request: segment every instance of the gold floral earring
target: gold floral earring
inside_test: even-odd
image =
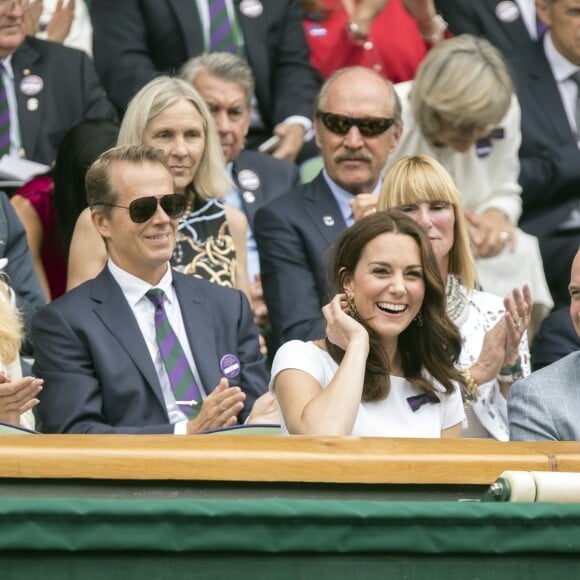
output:
[[[350,294],[346,294],[347,308],[347,314],[348,314],[356,320],[360,320],[360,318],[356,305],[354,301],[354,297]]]

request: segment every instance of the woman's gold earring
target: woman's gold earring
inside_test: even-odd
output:
[[[359,320],[359,316],[355,302],[353,296],[349,294],[346,294],[346,298],[348,311],[348,314],[352,317],[357,320]]]
[[[414,319],[417,322],[418,326],[422,327],[423,325],[423,318],[422,313],[420,310]]]

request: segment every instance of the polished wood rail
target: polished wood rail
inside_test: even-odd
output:
[[[487,484],[493,481],[505,470],[580,471],[580,443],[503,443],[485,440],[348,438],[316,437],[287,437],[264,435],[231,435],[215,434],[198,436],[96,435],[49,435],[0,437],[0,478],[16,478],[120,480],[324,483],[359,484]]]

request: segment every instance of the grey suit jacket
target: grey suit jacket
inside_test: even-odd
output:
[[[107,99],[99,80],[93,63],[85,52],[63,46],[58,43],[28,37],[12,56],[12,63],[22,143],[27,158],[42,163],[49,165],[54,161],[57,148],[64,135],[72,126],[89,119],[104,119],[117,120],[117,115],[113,106]],[[42,89],[37,94],[28,95],[23,92],[22,80],[33,75],[39,76],[42,81]]]
[[[510,440],[537,440],[580,441],[580,351],[577,351],[513,384],[508,399],[508,414],[510,430]]]
[[[269,312],[276,347],[291,339],[312,340],[325,337],[325,326],[321,308],[328,300],[327,281],[328,248],[346,227],[345,222],[338,205],[323,177],[320,173],[314,180],[283,195],[258,210],[255,219],[255,235],[259,249],[264,295]]]
[[[46,381],[40,397],[39,412],[43,431],[51,433],[172,433],[174,428],[169,421],[161,389],[154,365],[134,315],[119,286],[106,267],[97,277],[76,288],[41,310],[33,320],[33,339],[38,342],[34,367],[35,374]],[[239,418],[242,422],[247,417],[256,398],[267,391],[268,376],[264,360],[259,351],[258,335],[247,300],[241,292],[173,272],[173,283],[180,303],[185,328],[203,387],[208,393],[217,386],[222,375],[219,361],[226,353],[237,356],[241,364],[241,373],[229,385],[239,385],[246,394],[245,406]]]

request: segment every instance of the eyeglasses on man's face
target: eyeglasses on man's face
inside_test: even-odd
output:
[[[320,119],[326,128],[333,133],[342,136],[346,135],[354,125],[357,127],[363,137],[374,137],[382,134],[395,124],[395,119],[391,118],[377,117],[352,117],[328,112],[318,111],[315,116]]]
[[[175,193],[164,195],[159,197],[153,196],[140,197],[130,202],[129,206],[123,206],[116,204],[102,202],[94,203],[93,206],[99,205],[104,206],[120,208],[129,210],[130,219],[137,224],[143,223],[153,217],[159,205],[170,219],[178,219],[184,214],[186,207],[186,199],[184,195]]]

